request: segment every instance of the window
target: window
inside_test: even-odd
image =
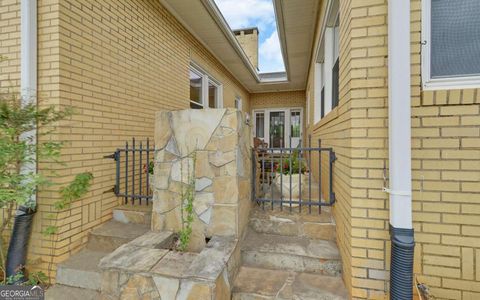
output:
[[[468,88],[480,87],[480,17],[480,0],[464,0],[460,1],[444,0],[424,0],[422,8],[422,35],[423,39],[422,58],[422,79],[424,89],[431,89]]]
[[[320,106],[321,112],[321,117],[322,119],[325,115],[325,89],[326,88],[322,87],[321,94],[321,108]]]
[[[300,111],[293,111],[292,109],[291,113],[291,117],[290,121],[291,129],[290,133],[292,138],[299,138],[301,134],[301,130]]]
[[[332,70],[332,109],[338,106],[339,100],[339,60],[337,59],[334,66]]]
[[[339,41],[340,43],[339,36],[339,17],[338,14],[333,31],[333,62],[334,62],[332,70],[332,109],[338,106],[339,102]]]
[[[242,100],[241,98],[237,96],[235,99],[235,108],[241,111],[243,107],[242,106]]]
[[[263,138],[265,137],[264,132],[265,120],[265,116],[263,112],[256,112],[255,115],[255,136],[258,138]]]
[[[219,100],[219,86],[215,83],[213,81],[209,80],[208,94],[209,100],[209,107],[211,108],[215,108],[220,106],[218,104]]]
[[[338,106],[340,98],[339,95],[339,85],[340,39],[340,31],[339,25],[340,21],[339,12],[339,0],[332,0],[328,2],[326,18],[322,26],[323,32],[316,47],[316,62],[314,78],[315,83],[314,90],[315,103],[314,110],[314,119],[315,123],[319,121],[329,113],[333,109]]]
[[[322,118],[324,113],[324,109],[322,109],[322,105],[323,97],[321,93],[324,89],[325,80],[324,71],[323,73],[324,64],[321,62],[317,61],[315,65],[314,84],[314,123],[317,123]]]
[[[194,109],[199,109],[207,107],[213,108],[217,108],[222,107],[222,86],[212,77],[198,67],[191,64],[190,69],[190,107]]]
[[[193,108],[202,108],[203,99],[202,98],[202,75],[193,70],[190,70],[190,107]]]

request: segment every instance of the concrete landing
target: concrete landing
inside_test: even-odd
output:
[[[232,300],[251,300],[255,299],[270,300],[291,300],[295,299],[310,300],[333,300],[348,299],[348,294],[341,278],[337,277],[326,276],[296,272],[264,269],[247,267],[242,267],[235,281],[232,296]]]

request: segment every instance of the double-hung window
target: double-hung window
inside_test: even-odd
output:
[[[315,83],[314,88],[315,105],[314,114],[314,123],[318,122],[339,104],[339,82],[340,42],[339,19],[339,0],[330,0],[328,5],[326,18],[321,38],[317,44],[317,48],[314,78]]]
[[[223,100],[222,97],[222,87],[220,83],[211,76],[197,66],[191,65],[189,70],[190,88],[190,108],[196,109],[200,109],[208,107],[211,108],[218,108],[222,107]]]
[[[480,88],[480,0],[423,0],[422,5],[422,83],[424,89]]]

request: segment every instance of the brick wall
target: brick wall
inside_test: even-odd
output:
[[[0,64],[1,69],[0,76],[0,84],[1,92],[13,91],[17,92],[20,85],[20,6],[19,2],[14,0],[0,0],[0,27],[2,30],[0,33],[0,55],[4,57],[5,61]]]
[[[313,141],[321,139],[322,147],[332,147],[336,153],[337,159],[334,165],[333,184],[337,202],[332,210],[336,221],[337,243],[342,257],[343,267],[343,279],[348,289],[352,290],[352,277],[356,271],[351,267],[359,261],[355,256],[355,251],[352,247],[352,221],[351,217],[352,205],[352,195],[358,193],[352,187],[352,180],[351,163],[353,159],[362,153],[352,150],[352,117],[355,113],[351,104],[359,95],[350,90],[350,77],[352,66],[350,50],[351,46],[348,38],[351,34],[350,21],[350,1],[341,1],[340,14],[340,35],[342,39],[340,53],[340,96],[341,100],[338,106],[323,118],[320,122],[313,124],[315,107],[314,94],[314,62],[313,58],[310,66],[306,92],[310,103],[307,117],[309,126],[307,134],[311,135]],[[317,23],[315,39],[315,44],[320,40],[321,28],[326,9],[327,1],[323,1],[321,9],[320,18]],[[326,179],[328,170],[322,166],[322,178]],[[318,171],[314,168],[319,164],[313,160],[314,174]],[[326,192],[326,182],[322,182],[324,192]],[[329,159],[324,156],[321,161],[325,162]],[[323,194],[325,199],[327,195]]]
[[[188,63],[194,61],[223,84],[224,106],[233,107],[235,96],[242,96],[244,111],[249,110],[249,94],[235,78],[157,1],[122,1],[38,0],[39,58],[39,99],[44,104],[73,107],[75,113],[70,119],[60,123],[56,134],[43,138],[66,141],[62,156],[65,166],[54,166],[40,162],[39,169],[45,173],[54,168],[59,176],[55,181],[62,184],[72,181],[75,174],[87,171],[92,172],[95,178],[87,196],[73,204],[69,210],[56,214],[51,205],[58,199],[58,186],[39,192],[39,205],[32,238],[29,258],[36,263],[33,267],[46,271],[52,258],[54,264],[64,260],[84,246],[89,230],[112,218],[112,210],[119,202],[110,191],[114,183],[114,162],[102,157],[111,153],[133,137],[140,139],[153,138],[155,112],[162,109],[179,109],[189,107]],[[5,86],[5,79],[14,79],[14,85],[19,86],[19,0],[13,1],[1,0],[0,5],[2,32],[1,51],[13,60],[3,64],[3,74],[7,63],[7,75],[2,75],[1,85]],[[43,229],[52,223],[52,212],[59,228],[58,240],[54,243],[40,233]]]
[[[384,163],[388,166],[388,127],[387,4],[387,0],[341,0],[340,17],[341,44],[340,59],[340,105],[317,124],[310,125],[310,132],[329,146],[333,146],[339,159],[335,164],[335,175],[334,188],[338,201],[334,210],[337,223],[337,241],[341,250],[344,266],[344,279],[354,299],[383,299],[388,295],[390,248],[388,229],[389,208],[387,195],[382,192]],[[478,284],[480,271],[480,246],[479,242],[480,214],[478,200],[480,196],[480,95],[479,90],[459,90],[423,92],[420,85],[420,60],[421,0],[411,1],[412,73],[412,143],[413,213],[416,240],[415,271],[420,281],[430,286],[432,294],[438,299],[478,299],[480,295]],[[314,74],[310,71],[309,87],[313,87]],[[307,88],[311,101],[313,107],[313,88]],[[313,111],[309,120],[313,120]]]
[[[305,91],[291,91],[287,92],[277,92],[261,93],[257,93],[251,94],[251,99],[250,103],[251,109],[273,108],[292,107],[305,107]]]

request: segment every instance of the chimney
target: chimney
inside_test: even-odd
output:
[[[257,27],[253,27],[249,28],[246,28],[234,30],[233,31],[239,43],[252,64],[258,71],[258,39],[259,31]]]

